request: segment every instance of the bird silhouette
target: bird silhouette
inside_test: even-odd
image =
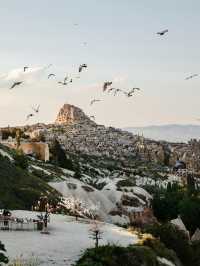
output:
[[[120,92],[125,92],[123,90],[119,89],[115,89],[114,92],[114,96],[115,96]]]
[[[105,83],[104,81],[103,87],[103,91],[106,91],[108,87],[109,87],[113,84],[112,83],[111,81],[106,81]]]
[[[188,80],[193,78],[199,75],[200,74],[195,74],[191,75],[185,78],[185,80]]]
[[[14,82],[13,85],[9,88],[12,89],[17,86],[21,85],[23,82],[24,81],[20,81],[18,82]]]
[[[117,89],[113,88],[110,88],[109,90],[108,88],[108,93],[110,93],[112,91]]]
[[[32,117],[35,115],[32,113],[31,113],[27,115],[26,120],[27,121]]]
[[[29,67],[28,66],[24,66],[23,70],[24,68],[24,73]]]
[[[92,105],[96,102],[100,102],[102,100],[97,99],[93,99],[92,101],[91,99],[90,105]]]
[[[79,73],[81,73],[84,68],[87,68],[87,64],[81,64],[79,67]]]
[[[66,86],[67,84],[67,82],[63,81],[64,82],[59,81],[58,84],[60,84]]]
[[[156,33],[161,36],[162,36],[167,33],[168,33],[168,29],[164,30]]]
[[[50,77],[55,77],[56,75],[52,73],[51,72],[48,76],[48,79],[52,78]]]
[[[65,76],[64,81],[65,82],[67,82],[68,78],[69,80],[68,76]]]
[[[132,88],[129,92],[125,92],[124,90],[124,94],[128,97],[132,97],[136,90],[140,91],[140,88]]]
[[[32,109],[35,113],[39,113],[40,107],[40,105],[36,106],[38,107],[32,107]]]

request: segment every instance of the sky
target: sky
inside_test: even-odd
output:
[[[73,104],[83,109],[87,115],[95,115],[97,123],[117,127],[156,125],[173,123],[184,124],[199,124],[197,120],[200,116],[200,77],[185,81],[186,77],[191,74],[200,73],[200,36],[199,32],[200,18],[199,14],[200,6],[200,1],[174,0],[163,1],[157,0],[75,0],[71,1],[65,0],[36,0],[32,1],[22,0],[0,0],[0,30],[1,34],[0,51],[0,126],[30,124],[38,122],[50,123],[54,121],[61,106],[65,103]],[[115,97],[102,92],[102,84],[108,80],[113,81],[113,86],[127,90],[133,87],[140,87],[141,91],[137,92],[131,99],[121,95]],[[41,104],[40,113],[26,122],[26,117],[32,110],[32,106],[36,106]],[[67,86],[62,86],[58,83],[68,74],[74,78],[73,83]],[[89,66],[81,73],[80,79],[76,79],[79,65],[85,63]],[[10,90],[11,83],[23,79],[23,84]],[[156,32],[169,28],[169,33],[161,37]],[[90,107],[90,102],[94,98],[102,100]],[[56,78],[47,79],[48,73],[56,73]],[[28,73],[23,73],[23,66],[30,66]],[[53,65],[48,68],[49,63]]]

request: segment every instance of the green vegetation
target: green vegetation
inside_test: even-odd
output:
[[[82,175],[82,174],[79,164],[77,164],[75,170],[74,168],[75,172],[73,176],[73,177],[79,180],[81,179]]]
[[[169,223],[165,224],[152,226],[146,230],[148,231],[146,232],[150,233],[156,237],[159,238],[162,243],[169,249],[175,251],[178,257],[181,261],[184,266],[199,266],[200,264],[200,241],[194,242],[195,243],[190,243],[189,238],[186,234],[186,233],[180,230],[176,227],[173,225]]]
[[[15,163],[11,163],[9,159],[0,155],[0,208],[17,209],[30,209],[34,202],[38,200],[41,195],[48,195],[49,200],[58,199],[60,195],[44,181],[42,179],[31,174],[24,168],[24,164]],[[20,161],[21,163],[21,158]]]
[[[154,214],[160,222],[166,222],[176,218],[180,215],[184,223],[189,231],[193,233],[199,225],[200,217],[200,190],[192,189],[191,185],[186,188],[181,187],[176,184],[172,185],[169,184],[167,189],[160,189],[154,190],[154,198],[152,203]]]
[[[191,263],[192,259],[193,251],[191,246],[189,243],[189,239],[185,232],[181,231],[175,226],[169,223],[161,225],[155,225],[148,229],[147,232],[160,239],[161,242],[164,243],[167,248],[174,250],[179,258],[185,266],[195,266],[195,265]]]
[[[50,147],[50,151],[52,156],[51,161],[54,164],[60,167],[68,169],[73,171],[74,169],[73,162],[68,158],[67,158],[64,150],[57,139],[55,138],[52,143]]]
[[[116,185],[117,185],[117,188],[126,187],[130,187],[135,186],[135,182],[129,179],[125,179],[118,181]]]
[[[127,247],[122,247],[111,245],[102,246],[98,248],[95,248],[86,250],[82,257],[78,261],[74,266],[120,266],[142,266],[140,265],[147,266],[161,266],[163,265],[157,261],[157,256],[161,256],[167,259],[171,259],[176,266],[180,265],[176,256],[173,252],[166,249],[164,245],[159,245],[159,243],[153,244],[148,243],[143,245],[131,245]]]
[[[15,152],[13,155],[13,159],[15,160],[15,164],[16,166],[21,168],[23,169],[27,169],[28,167],[28,161],[26,156],[21,152]]]
[[[6,263],[8,263],[8,259],[5,255],[6,250],[3,244],[0,242],[0,265],[2,265],[2,263],[8,264]]]
[[[32,172],[33,175],[37,177],[46,182],[50,182],[54,180],[55,178],[56,180],[56,176],[52,175],[49,175],[44,172],[44,171],[37,169],[33,169]]]

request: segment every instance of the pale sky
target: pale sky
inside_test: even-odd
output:
[[[188,123],[197,124],[196,118],[200,118],[200,76],[188,81],[183,80],[190,74],[200,73],[200,37],[199,33],[200,17],[200,0],[170,0],[166,1],[156,0],[75,0],[71,1],[65,0],[36,0],[32,1],[22,0],[0,0],[0,98],[0,126],[25,124],[26,116],[31,110],[31,106],[41,104],[41,113],[28,123],[43,122],[49,123],[55,120],[58,110],[65,102],[79,106],[89,115],[95,115],[97,123],[119,127],[174,123],[184,124]],[[115,86],[127,90],[133,87],[140,87],[141,91],[133,98],[128,99],[123,96],[114,97],[102,93],[102,83],[107,80],[115,80]],[[25,79],[24,85],[9,90],[12,79],[26,65],[30,66],[30,72],[32,69],[35,75]],[[85,62],[89,68],[81,74],[81,78],[74,81],[72,85],[65,87],[56,84],[67,74],[76,75],[78,66]],[[157,36],[156,32],[164,29],[169,29],[169,33],[162,37]],[[89,103],[92,98],[102,99],[102,101],[91,107]],[[57,75],[56,79],[47,80],[47,75],[52,72]],[[51,68],[43,70],[49,64],[53,64]],[[87,45],[82,44],[87,41]]]

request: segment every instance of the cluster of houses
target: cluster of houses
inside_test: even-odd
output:
[[[30,126],[25,126],[21,128],[27,138],[22,138],[20,142],[20,147],[17,147],[17,143],[15,138],[10,137],[7,139],[2,140],[0,134],[0,142],[12,148],[19,148],[26,154],[34,156],[39,159],[45,161],[49,161],[49,145],[55,137],[57,138],[67,152],[84,154],[101,158],[108,158],[120,161],[127,165],[131,165],[135,158],[138,159],[157,162],[167,165],[173,169],[181,168],[194,171],[198,173],[200,169],[200,141],[192,140],[188,143],[170,143],[162,141],[157,141],[146,139],[142,136],[134,135],[131,133],[118,129],[97,124],[84,114],[82,110],[72,105],[66,104],[61,108],[56,120],[55,123],[47,125],[42,124],[38,124]]]

